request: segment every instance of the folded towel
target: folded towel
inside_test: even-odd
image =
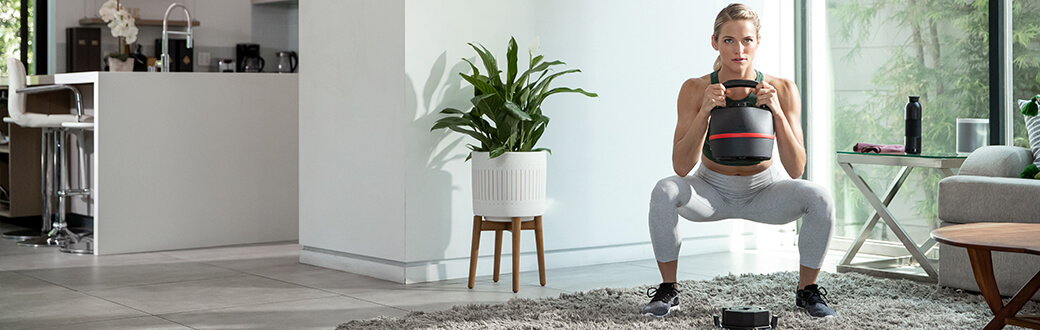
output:
[[[891,154],[905,154],[905,145],[888,145],[878,144],[856,143],[853,147],[854,152],[872,153]]]

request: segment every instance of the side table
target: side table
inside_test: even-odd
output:
[[[1007,324],[1035,329],[1040,329],[1040,316],[1018,316],[1018,312],[1040,288],[1040,271],[1004,306],[998,289],[993,268],[991,251],[997,251],[1040,255],[1040,224],[1012,223],[974,223],[942,227],[931,232],[932,238],[944,244],[966,248],[976,281],[983,296],[994,314],[994,318],[985,326],[985,330],[1001,329]]]
[[[920,281],[936,283],[938,279],[935,261],[928,259],[924,254],[937,243],[932,237],[919,245],[909,236],[887,207],[914,168],[927,168],[940,169],[945,177],[952,176],[954,168],[959,168],[967,156],[924,154],[878,154],[838,151],[836,157],[838,164],[852,181],[875,210],[869,221],[865,224],[860,233],[837,266],[838,273],[856,272],[910,279]],[[910,258],[904,257],[892,258],[861,263],[852,263],[854,258],[880,219],[884,220],[910,254]],[[854,164],[897,166],[901,167],[896,177],[885,192],[883,201],[855,169]],[[899,269],[912,261],[916,261],[926,274],[916,274]]]

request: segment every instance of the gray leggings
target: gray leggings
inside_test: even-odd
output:
[[[798,240],[801,266],[820,269],[830,241],[835,215],[833,200],[823,187],[809,181],[789,179],[777,165],[751,176],[727,176],[699,165],[694,172],[685,177],[673,176],[660,180],[652,193],[649,211],[649,225],[653,248],[657,262],[668,262],[677,260],[681,244],[681,236],[678,224],[678,216],[697,222],[715,221],[732,218],[740,218],[767,224],[785,224],[802,217],[803,221]]]

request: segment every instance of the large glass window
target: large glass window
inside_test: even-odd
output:
[[[1017,0],[1012,2],[1012,39],[1013,45],[1012,52],[1013,60],[1011,73],[1014,87],[1012,91],[1013,100],[1028,99],[1040,93],[1040,15],[1037,15],[1037,10],[1040,10],[1040,0]],[[1012,111],[1013,119],[1013,145],[1025,147],[1029,146],[1023,115],[1017,109]],[[1018,101],[1011,103],[1017,108]]]
[[[15,57],[21,59],[25,64],[30,75],[36,74],[35,54],[37,30],[36,25],[36,0],[0,0],[0,60],[9,57]],[[6,77],[7,67],[6,61],[0,61],[0,71]],[[29,22],[24,27],[22,21]],[[22,20],[24,15],[26,19]]]
[[[810,120],[826,120],[825,131],[817,130],[809,144],[824,148],[817,156],[829,155],[812,160],[815,180],[827,182],[835,194],[837,221],[835,236],[855,237],[874,210],[854,185],[835,164],[834,151],[850,151],[855,143],[904,144],[904,114],[908,96],[920,96],[923,112],[923,151],[929,154],[956,154],[956,123],[958,118],[989,119],[988,1],[946,0],[912,1],[885,1],[826,0],[823,15],[816,11],[813,30],[826,26],[826,42],[812,43],[814,57],[830,65],[813,66],[813,78],[825,76],[823,85],[813,82],[816,93],[825,94],[814,102]],[[936,194],[942,174],[939,170],[918,169],[913,172],[890,206],[893,213],[915,241],[923,242],[938,225]],[[882,194],[897,174],[898,168],[889,166],[857,166],[859,170],[877,194]],[[890,230],[879,224],[870,238],[886,241],[898,241]],[[1035,38],[1040,30],[1034,23],[1030,38]]]

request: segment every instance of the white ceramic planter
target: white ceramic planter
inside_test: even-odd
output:
[[[128,58],[124,62],[112,57],[108,57],[107,61],[109,65],[109,72],[133,72],[134,58]]]
[[[489,152],[472,152],[473,211],[475,215],[480,215],[491,221],[511,221],[511,217],[520,217],[526,221],[543,214],[546,208],[546,152],[508,152],[494,159],[488,159]]]

